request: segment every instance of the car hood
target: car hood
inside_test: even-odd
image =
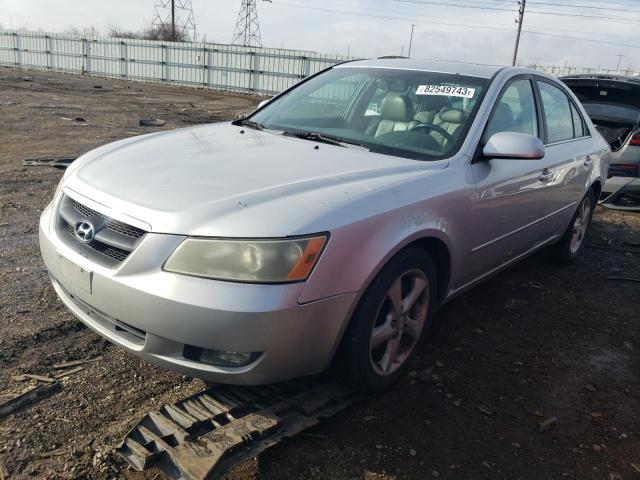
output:
[[[352,219],[355,212],[339,212],[340,207],[354,200],[421,174],[438,171],[447,165],[447,161],[425,162],[372,153],[362,149],[329,145],[236,126],[227,123],[192,127],[142,136],[109,144],[88,153],[74,162],[65,176],[65,187],[111,209],[143,222],[154,232],[210,236],[283,236],[327,230]]]

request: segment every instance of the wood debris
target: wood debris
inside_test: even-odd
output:
[[[102,356],[98,356],[91,359],[77,360],[60,363],[54,364],[53,367],[55,369],[61,369],[70,367],[74,367],[80,365],[91,363],[104,359],[103,358]]]
[[[31,387],[19,394],[10,396],[9,398],[0,402],[0,418],[1,418],[17,410],[23,406],[33,402],[59,389],[61,385],[57,382],[49,384],[38,384],[37,386]]]
[[[557,423],[558,419],[557,417],[552,417],[550,418],[545,420],[539,423],[539,428],[540,432],[543,432],[550,429],[551,428]]]
[[[50,377],[32,374],[25,374],[21,376],[23,376],[29,379],[32,379],[47,383],[53,383],[57,381],[53,378],[50,378]]]
[[[83,370],[85,368],[81,366],[77,366],[79,367],[72,368],[69,370],[58,372],[53,375],[56,379],[63,378]]]

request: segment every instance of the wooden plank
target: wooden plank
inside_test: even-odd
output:
[[[103,359],[103,356],[99,356],[91,359],[77,360],[54,364],[53,367],[55,369],[60,369],[82,365],[95,362]]]
[[[0,418],[1,418],[17,410],[22,407],[39,399],[59,389],[61,385],[57,382],[50,384],[40,384],[10,398],[0,403]]]

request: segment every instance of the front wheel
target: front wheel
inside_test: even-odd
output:
[[[590,190],[582,200],[568,227],[560,241],[553,247],[553,253],[556,258],[564,263],[571,263],[578,256],[589,228],[596,203],[594,191]]]
[[[409,248],[399,253],[383,268],[365,292],[344,335],[338,367],[345,369],[352,382],[365,390],[374,391],[382,390],[390,386],[401,376],[408,366],[435,310],[436,300],[436,271],[433,261],[428,253],[420,249]]]

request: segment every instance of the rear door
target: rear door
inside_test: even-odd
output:
[[[543,128],[546,150],[544,161],[544,171],[540,178],[543,189],[547,215],[542,225],[542,232],[545,237],[562,234],[569,223],[581,199],[586,193],[594,164],[601,152],[594,150],[597,142],[593,142],[586,124],[573,100],[562,86],[546,78],[536,77],[535,82],[543,117]]]

